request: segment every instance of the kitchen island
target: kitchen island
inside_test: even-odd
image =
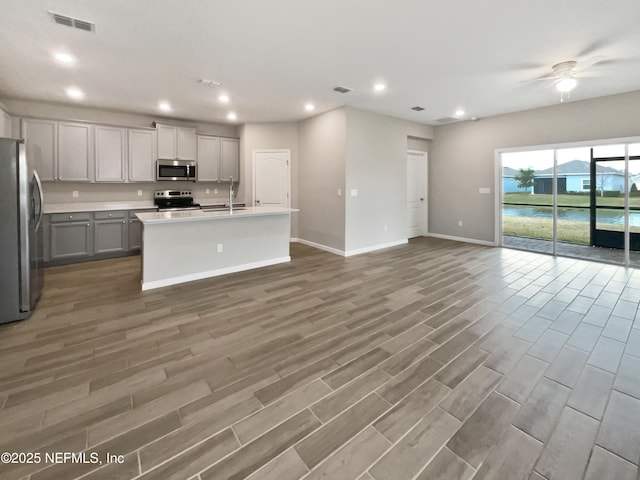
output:
[[[290,261],[289,247],[290,237],[291,213],[298,210],[279,207],[249,207],[242,209],[216,211],[198,210],[140,213],[136,215],[143,225],[142,265],[142,291],[166,286]]]

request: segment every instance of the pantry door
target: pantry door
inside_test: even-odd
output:
[[[253,150],[253,157],[254,187],[253,192],[254,206],[271,206],[290,207],[290,150]]]

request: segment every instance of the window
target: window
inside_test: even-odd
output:
[[[590,185],[590,179],[582,179],[582,190],[590,190],[591,186]]]

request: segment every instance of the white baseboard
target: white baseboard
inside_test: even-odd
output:
[[[344,256],[347,257],[370,252],[374,251],[388,248],[400,245],[407,244],[409,239],[403,239],[397,241],[365,247],[363,248],[346,251]]]
[[[269,266],[284,263],[291,262],[291,256],[286,256],[262,261],[228,267],[212,270],[160,280],[149,282],[142,282],[142,290],[144,291],[187,282],[218,276]]]
[[[298,238],[291,238],[291,242],[297,242],[335,254],[345,257],[347,257],[383,249],[408,243],[407,239],[376,245],[348,251],[344,251],[306,240]]]
[[[430,233],[426,236],[460,242],[476,244],[493,247],[498,246],[493,242],[487,241],[469,238],[461,237],[446,235]]]
[[[300,243],[322,250],[335,254],[342,256],[345,256],[345,252],[337,249],[320,244],[310,241],[299,238],[291,238],[291,241],[294,242]]]

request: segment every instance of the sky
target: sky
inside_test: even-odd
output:
[[[501,154],[502,162],[502,167],[509,167],[515,169],[525,169],[530,168],[536,170],[549,168],[553,167],[554,149],[548,149],[546,150],[538,150],[519,152],[506,152]],[[590,147],[575,147],[573,148],[561,148],[557,149],[557,161],[559,165],[574,160],[590,161]],[[594,157],[600,157],[625,156],[625,144],[618,145],[607,145],[594,147]],[[629,156],[640,156],[640,143],[629,144]],[[630,163],[630,173],[633,175],[640,173],[640,160],[632,160]],[[613,163],[607,166],[618,169],[624,170],[624,161]]]

